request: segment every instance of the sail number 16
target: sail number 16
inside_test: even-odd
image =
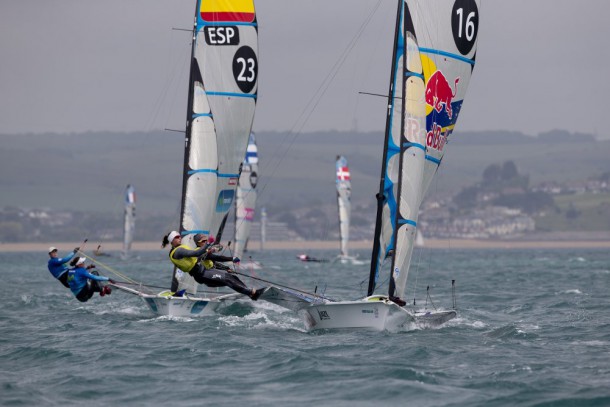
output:
[[[477,4],[476,0],[456,0],[454,4],[451,18],[452,30],[455,44],[457,48],[462,55],[466,55],[472,50],[477,38],[478,28],[478,16],[479,16]]]

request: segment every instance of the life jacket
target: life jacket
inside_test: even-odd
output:
[[[172,263],[178,268],[184,272],[189,273],[193,268],[197,262],[197,257],[189,257],[178,259],[173,258],[174,251],[179,248],[184,248],[188,250],[193,250],[189,246],[185,245],[180,245],[173,249],[169,252],[169,256]]]
[[[205,268],[206,269],[208,270],[213,268],[214,266],[214,262],[211,260],[203,260],[202,263]]]

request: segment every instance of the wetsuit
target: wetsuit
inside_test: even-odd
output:
[[[75,255],[76,251],[63,258],[50,258],[48,262],[48,268],[51,274],[62,283],[65,287],[70,288],[70,287],[67,281],[68,273],[67,274],[68,269],[65,263],[69,262]]]
[[[69,270],[67,279],[72,292],[79,301],[84,302],[88,301],[93,296],[95,292],[102,292],[103,286],[99,283],[102,281],[108,281],[109,278],[98,275],[97,271],[93,271],[90,273],[83,267],[74,268]]]
[[[192,276],[199,284],[204,284],[209,287],[221,287],[226,286],[240,293],[252,297],[252,290],[245,285],[238,277],[232,274],[227,271],[214,268],[206,269],[200,257],[206,260],[219,261],[232,261],[232,258],[213,254],[207,254],[208,245],[194,250],[185,245],[180,245],[170,251],[169,255],[171,260],[178,268]],[[172,291],[176,291],[174,288],[174,283],[172,283]]]

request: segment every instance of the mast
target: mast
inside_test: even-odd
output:
[[[186,193],[189,167],[188,166],[188,162],[190,151],[190,137],[192,129],[192,124],[194,97],[194,81],[199,72],[198,68],[195,62],[195,54],[197,31],[197,18],[200,7],[200,0],[195,0],[196,5],[194,15],[191,50],[189,79],[187,103],[186,116],[185,144],[184,149],[183,169],[180,220],[180,226],[179,231],[182,235],[184,228],[183,221],[186,203]]]
[[[376,195],[377,201],[377,210],[373,246],[367,295],[369,296],[373,294],[379,269],[381,265],[380,256],[380,240],[383,209],[384,204],[387,198],[384,195],[389,140],[391,131],[391,124],[394,102],[396,63],[398,47],[398,41],[400,34],[401,17],[404,0],[398,0],[396,24],[391,69],[391,75],[388,93],[386,127],[385,131],[384,144],[379,190]]]

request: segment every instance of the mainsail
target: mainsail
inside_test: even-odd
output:
[[[125,191],[124,223],[124,233],[122,257],[127,258],[131,250],[132,242],[134,237],[135,225],[136,196],[134,187],[128,184]]]
[[[388,101],[388,111],[380,187],[377,197],[378,209],[368,294],[372,295],[382,266],[386,258],[391,257],[390,297],[403,298],[416,232],[419,207],[441,162],[458,117],[475,62],[479,12],[479,0],[400,0],[398,16]]]
[[[251,227],[255,212],[257,195],[256,188],[258,177],[258,152],[254,133],[251,133],[237,188],[235,211],[235,235],[234,256],[241,258],[246,248],[250,234]]]
[[[186,127],[180,233],[184,236],[183,243],[192,245],[192,234],[205,233],[216,237],[220,234],[233,203],[241,166],[245,155],[253,120],[257,96],[258,60],[258,28],[253,0],[228,1],[224,0],[197,0],[192,45]],[[174,276],[179,283],[178,289],[186,289],[190,293],[195,293],[197,285],[191,277],[177,270]]]
[[[349,231],[350,224],[351,204],[351,178],[346,158],[342,156],[337,156],[336,167],[336,179],[337,197],[339,217],[340,237],[340,256],[347,259],[348,253]]]

